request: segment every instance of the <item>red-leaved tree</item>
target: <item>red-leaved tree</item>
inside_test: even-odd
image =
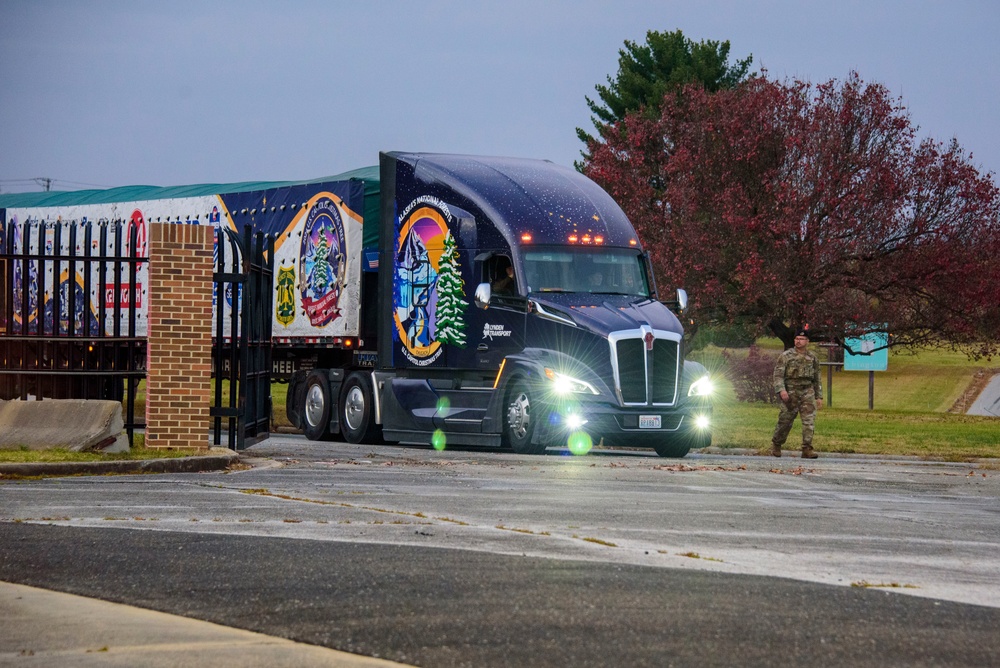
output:
[[[952,345],[978,356],[995,354],[1000,336],[1000,196],[991,174],[983,174],[956,141],[946,144],[920,139],[904,108],[879,84],[867,84],[854,73],[846,80],[817,85],[754,77],[733,89],[710,93],[691,85],[680,95],[665,95],[659,115],[634,113],[625,118],[625,132],[605,132],[605,140],[591,142],[584,172],[604,187],[626,211],[651,254],[659,283],[691,290],[693,315],[701,321],[753,323],[761,333],[768,329],[790,348],[796,329],[808,324],[814,333],[837,341],[886,326],[893,346]]]

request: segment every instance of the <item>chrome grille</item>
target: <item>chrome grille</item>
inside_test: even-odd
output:
[[[656,339],[652,353],[652,360],[650,380],[650,387],[653,404],[673,404],[675,400],[676,384],[677,379],[679,344],[673,340]]]
[[[644,329],[625,332],[616,332],[608,337],[611,345],[615,388],[622,405],[657,405],[670,406],[676,402],[680,373],[680,339],[678,335]],[[652,350],[647,350],[646,335],[652,336]]]
[[[643,340],[637,339],[627,339],[617,342],[618,379],[616,384],[620,391],[622,400],[626,403],[646,403],[646,372]]]

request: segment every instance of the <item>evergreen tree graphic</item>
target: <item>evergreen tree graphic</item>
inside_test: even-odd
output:
[[[466,342],[464,312],[467,307],[464,290],[464,282],[461,276],[460,259],[456,242],[449,230],[444,241],[444,250],[440,260],[436,288],[438,298],[436,310],[436,341],[465,348]]]

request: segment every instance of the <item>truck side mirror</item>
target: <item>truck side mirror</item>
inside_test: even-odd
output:
[[[476,306],[482,309],[486,309],[489,307],[489,303],[491,299],[491,287],[489,283],[484,282],[479,284],[476,289],[474,295],[474,299]]]
[[[684,289],[677,289],[676,295],[676,299],[668,302],[664,302],[664,304],[678,315],[682,314],[687,309],[688,303],[688,295]]]

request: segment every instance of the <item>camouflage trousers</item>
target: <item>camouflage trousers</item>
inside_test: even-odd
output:
[[[815,427],[816,399],[812,386],[802,389],[792,389],[788,391],[789,397],[788,402],[780,402],[780,410],[777,423],[772,438],[772,445],[778,447],[784,444],[792,427],[793,422],[797,415],[801,415],[802,437],[803,446],[811,446]]]

